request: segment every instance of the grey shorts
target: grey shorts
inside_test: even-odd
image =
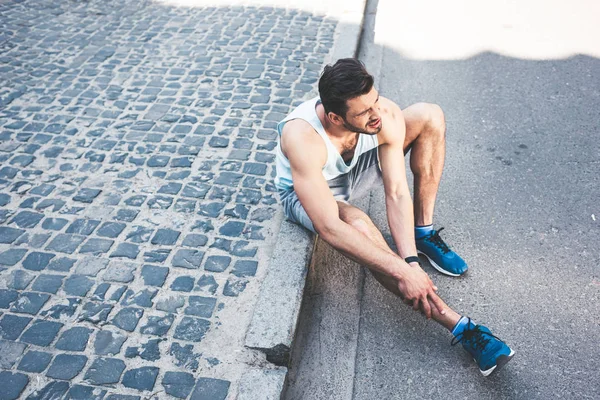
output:
[[[383,184],[382,176],[378,160],[378,147],[371,150],[360,155],[356,165],[350,172],[327,181],[328,185],[337,201],[342,201],[347,203],[367,195],[372,188]],[[300,202],[293,188],[279,192],[285,215],[289,220],[300,225],[313,232],[315,232],[314,226]]]

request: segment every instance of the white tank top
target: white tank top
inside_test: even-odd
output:
[[[377,135],[373,135],[359,134],[358,140],[353,158],[349,165],[345,162],[337,149],[330,140],[316,112],[316,105],[320,101],[319,96],[305,102],[300,105],[282,121],[278,123],[277,128],[280,138],[283,128],[286,122],[294,119],[302,119],[309,123],[323,139],[327,148],[327,160],[322,170],[323,176],[327,181],[341,175],[348,173],[356,164],[360,155],[378,146],[378,142]],[[283,190],[287,190],[293,187],[291,170],[289,161],[282,152],[281,145],[281,140],[279,140],[276,150],[276,174],[275,183],[278,189]]]

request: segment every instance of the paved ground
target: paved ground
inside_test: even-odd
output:
[[[242,343],[279,223],[273,178],[274,123],[310,94],[333,43],[336,21],[314,13],[278,7],[180,7],[148,1],[43,1],[0,1],[0,339],[0,399],[28,398],[127,399],[153,398],[236,399],[240,377],[251,368],[271,368],[260,353],[243,348]]]
[[[525,17],[512,17],[496,10],[480,13],[479,2],[462,2],[463,7],[445,6],[446,2],[406,2],[380,1],[376,25],[370,25],[361,55],[376,75],[381,92],[404,107],[419,100],[439,103],[446,112],[448,127],[448,156],[435,219],[437,227],[446,226],[443,236],[468,262],[471,269],[463,279],[445,277],[426,266],[444,297],[454,308],[485,324],[516,349],[516,358],[494,377],[483,379],[470,358],[457,347],[451,347],[449,333],[414,313],[352,264],[325,248],[320,250],[325,259],[313,266],[287,399],[308,399],[313,392],[329,399],[596,399],[600,397],[600,335],[599,216],[600,132],[597,121],[600,98],[599,60],[577,35],[599,37],[598,27],[588,25],[590,9],[581,4],[564,9],[519,2],[515,10],[534,10]],[[363,206],[389,238],[382,193],[375,192]],[[480,27],[498,28],[518,30],[521,40],[512,42],[496,36],[497,42],[482,40],[489,32]],[[444,14],[430,26],[411,23],[436,8]],[[563,12],[565,24],[553,25],[553,17]],[[547,30],[530,30],[526,27],[552,27]],[[554,47],[545,42],[560,36]],[[582,51],[587,54],[564,58]]]

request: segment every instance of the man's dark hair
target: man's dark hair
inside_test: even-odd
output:
[[[373,76],[368,73],[363,63],[355,58],[347,58],[343,59],[339,59],[335,64],[326,66],[319,80],[319,94],[326,113],[332,112],[344,118],[348,110],[347,100],[366,94],[372,89],[374,82]]]

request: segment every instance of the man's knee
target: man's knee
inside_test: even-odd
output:
[[[339,215],[340,219],[353,227],[362,233],[368,235],[370,231],[369,223],[370,219],[366,213],[359,209],[353,206],[351,206],[345,203],[339,203]]]
[[[438,137],[444,138],[446,128],[444,112],[439,105],[432,103],[418,103],[414,105],[414,112],[416,112],[421,123],[422,131],[420,132]]]
[[[439,137],[444,138],[446,129],[445,116],[443,111],[441,107],[437,104],[427,103],[428,109],[426,116],[426,123],[429,131],[435,135]]]

